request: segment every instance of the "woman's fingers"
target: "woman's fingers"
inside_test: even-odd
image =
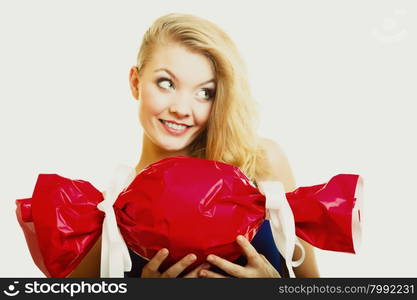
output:
[[[199,277],[199,272],[202,270],[208,270],[210,268],[210,264],[208,263],[203,263],[190,272],[183,277],[186,278],[195,278]]]
[[[261,257],[265,263],[270,264],[269,262],[264,255],[260,254]]]
[[[168,249],[165,248],[158,251],[156,255],[152,258],[144,268],[142,274],[153,276],[153,275],[157,275],[161,277],[176,277],[184,271],[188,267],[195,262],[197,258],[195,254],[190,254],[184,257],[161,274],[158,271],[162,263],[168,255]],[[248,277],[248,270],[241,266],[228,261],[220,257],[211,254],[207,258],[208,262],[218,267],[230,275],[237,277]],[[266,258],[262,257],[250,243],[246,238],[241,235],[237,237],[237,242],[242,249],[244,254],[247,257],[248,265],[270,265]],[[200,275],[204,277],[219,278],[224,278],[225,276],[208,270],[211,264],[202,264],[184,276],[187,278],[196,277]]]
[[[231,278],[226,276],[225,276],[212,271],[207,270],[203,270],[201,271],[200,271],[199,275],[201,276],[199,277],[212,278]]]
[[[160,277],[160,274],[158,270],[163,261],[165,260],[168,255],[168,249],[163,248],[158,251],[150,261],[146,264],[142,270],[141,277],[144,278],[149,278]]]
[[[258,253],[256,249],[252,246],[248,240],[242,236],[237,236],[237,242],[242,249],[244,254],[247,258],[248,263],[243,267],[239,265],[235,264],[217,256],[211,254],[207,257],[207,261],[214,265],[218,267],[227,273],[235,277],[242,278],[257,278],[255,277],[267,278],[272,277],[279,278],[281,277],[277,270],[274,268],[264,255]],[[219,278],[224,278],[225,276],[216,273],[208,270],[201,270],[199,275],[202,277]]]
[[[184,257],[179,261],[173,265],[164,272],[161,277],[176,277],[181,273],[197,259],[195,258],[197,258],[195,254],[189,254]]]
[[[168,255],[169,252],[168,249],[164,248],[162,249],[160,249],[157,253],[147,264],[144,268],[146,268],[150,271],[154,272],[158,272],[158,270],[163,261],[165,260]]]
[[[241,266],[228,261],[222,258],[212,254],[211,254],[207,257],[207,261],[212,264],[218,267],[229,274],[234,276],[237,277],[241,277],[244,272],[244,267]]]
[[[244,236],[240,235],[239,235],[236,240],[239,245],[242,249],[247,259],[249,265],[250,264],[254,264],[259,263],[262,259],[258,252],[257,251],[252,245]]]

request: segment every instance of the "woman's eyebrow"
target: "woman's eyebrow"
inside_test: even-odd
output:
[[[165,68],[159,68],[154,71],[154,73],[160,71],[165,71],[167,73],[177,81],[178,81],[178,79],[175,75],[174,73],[169,70]],[[211,82],[215,83],[215,79],[213,79],[215,78],[208,80],[197,85],[197,86],[201,86]]]

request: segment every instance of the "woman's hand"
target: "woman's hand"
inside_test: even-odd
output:
[[[211,254],[207,257],[207,261],[213,265],[218,267],[229,274],[235,277],[244,278],[270,278],[268,277],[282,278],[278,272],[269,262],[262,254],[259,254],[246,238],[242,236],[237,236],[237,242],[242,249],[247,259],[248,263],[244,267],[233,263],[226,260],[217,256]],[[225,278],[226,276],[207,270],[201,270],[199,273],[200,277],[215,278]]]
[[[176,277],[180,274],[189,266],[196,260],[196,255],[192,254],[187,255],[179,261],[166,270],[165,272],[161,273],[158,270],[163,261],[167,258],[169,251],[165,248],[158,251],[154,257],[146,264],[142,270],[141,277],[144,278],[172,278]],[[206,263],[202,264],[183,277],[188,278],[198,277],[198,273],[202,270],[210,268],[210,264]]]

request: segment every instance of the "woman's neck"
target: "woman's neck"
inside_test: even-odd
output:
[[[189,154],[185,149],[178,151],[167,151],[154,144],[148,137],[144,134],[143,138],[142,149],[139,161],[135,169],[137,174],[149,165],[162,159],[169,157],[180,155],[184,155],[185,156]]]

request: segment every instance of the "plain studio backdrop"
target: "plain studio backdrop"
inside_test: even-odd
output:
[[[88,180],[101,190],[116,163],[135,164],[139,156],[141,133],[137,117],[137,102],[131,97],[128,82],[128,70],[134,63],[143,33],[157,17],[172,12],[192,13],[210,20],[222,27],[234,40],[247,64],[253,93],[259,104],[260,118],[259,134],[273,139],[283,147],[291,163],[298,187],[322,183],[339,173],[361,174],[365,179],[362,248],[358,255],[315,250],[322,277],[415,277],[417,245],[415,231],[417,227],[416,164],[417,38],[417,6],[415,2],[386,1],[242,1],[2,1],[0,5],[0,128],[1,132],[0,181],[0,214],[1,236],[0,277],[34,277],[43,275],[34,265],[15,215],[15,199],[31,197],[38,173],[56,173],[69,178]]]

